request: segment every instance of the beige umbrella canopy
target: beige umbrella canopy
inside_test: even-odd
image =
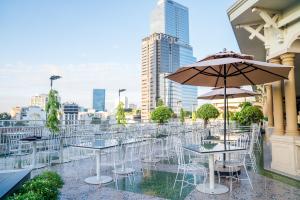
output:
[[[249,97],[259,95],[261,94],[252,91],[243,89],[236,87],[234,88],[227,88],[226,94],[227,98],[234,98]],[[198,99],[212,100],[215,99],[223,99],[224,97],[224,88],[216,88],[211,91],[203,94],[198,97]]]
[[[225,87],[237,87],[245,85],[255,85],[268,83],[288,78],[289,70],[290,72],[291,67],[270,63],[258,61],[253,60],[252,56],[242,54],[238,54],[233,52],[221,52],[214,55],[205,58],[193,64],[187,65],[180,68],[175,72],[167,76],[167,78],[176,82],[187,85],[199,86],[216,87]],[[224,80],[224,79],[226,79],[226,84]]]
[[[224,145],[226,150],[226,118],[227,112],[226,105],[227,97],[226,93],[227,87],[237,87],[245,85],[255,85],[268,83],[284,79],[288,79],[288,75],[291,67],[270,63],[253,60],[252,56],[236,53],[231,51],[229,52],[225,49],[224,51],[207,57],[193,64],[187,65],[180,68],[175,72],[167,76],[166,78],[179,83],[187,85],[214,87],[224,87],[224,103],[225,107],[224,114]]]

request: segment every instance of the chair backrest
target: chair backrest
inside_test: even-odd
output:
[[[174,138],[174,146],[178,161],[178,165],[181,165],[185,164],[184,154],[181,140],[178,138]]]
[[[240,148],[243,148],[248,149],[249,145],[249,137],[247,133],[243,134],[242,134],[238,137],[236,146]]]

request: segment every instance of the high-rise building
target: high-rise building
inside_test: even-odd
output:
[[[155,8],[152,13],[151,17],[150,30],[151,34],[156,33],[164,33],[171,36],[178,38],[179,52],[179,66],[194,63],[196,59],[193,55],[193,50],[189,43],[189,12],[188,8],[182,5],[171,0],[159,0]],[[181,106],[185,109],[191,111],[193,106],[193,105],[197,104],[197,87],[193,86],[183,85],[181,87]]]
[[[101,111],[105,111],[105,89],[93,89],[93,110],[94,108],[96,112]]]
[[[74,103],[64,103],[62,107],[63,115],[63,120],[64,124],[76,124],[78,120],[79,107],[78,104]]]
[[[45,110],[47,102],[48,102],[48,95],[46,94],[39,94],[41,95],[36,95],[31,97],[31,101],[30,105],[33,106],[37,106],[43,109],[44,110]]]
[[[167,74],[173,72],[178,68],[179,64],[179,46],[177,43],[178,39],[174,37],[161,33],[155,33],[147,37],[142,40],[142,58],[141,91],[142,95],[141,110],[141,114],[142,120],[146,121],[149,120],[150,113],[156,106],[158,99],[162,99],[166,105],[167,105],[173,109],[176,103],[180,98],[180,92],[178,93],[179,84],[173,82],[169,80],[164,78]]]

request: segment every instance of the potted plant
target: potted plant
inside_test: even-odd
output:
[[[168,120],[172,117],[172,113],[170,109],[167,107],[163,105],[162,106],[158,106],[151,114],[151,119],[159,124],[157,125],[160,126],[167,122],[168,122]],[[159,137],[159,133],[157,133],[157,137]]]
[[[207,128],[207,125],[210,119],[216,119],[219,115],[220,114],[217,108],[211,104],[203,104],[199,109],[198,107],[197,113],[197,117],[204,120],[204,128]]]

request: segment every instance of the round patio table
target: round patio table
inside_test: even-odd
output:
[[[97,149],[95,150],[96,158],[96,174],[98,175],[90,177],[89,177],[84,180],[86,183],[93,184],[105,184],[111,182],[113,180],[112,177],[108,176],[105,176],[101,175],[101,169],[100,165],[101,161],[101,153],[99,149]]]
[[[228,146],[226,150],[224,147],[224,144],[219,142],[215,142],[217,143],[203,144],[197,144],[199,145],[192,144],[188,144],[183,146],[184,149],[196,153],[203,155],[208,155],[209,161],[209,184],[205,183],[197,185],[196,188],[199,191],[203,193],[212,194],[221,194],[225,193],[229,191],[229,189],[227,186],[215,183],[215,174],[214,172],[215,168],[214,155],[219,154],[244,151],[247,149],[243,148],[239,148],[232,146]]]

